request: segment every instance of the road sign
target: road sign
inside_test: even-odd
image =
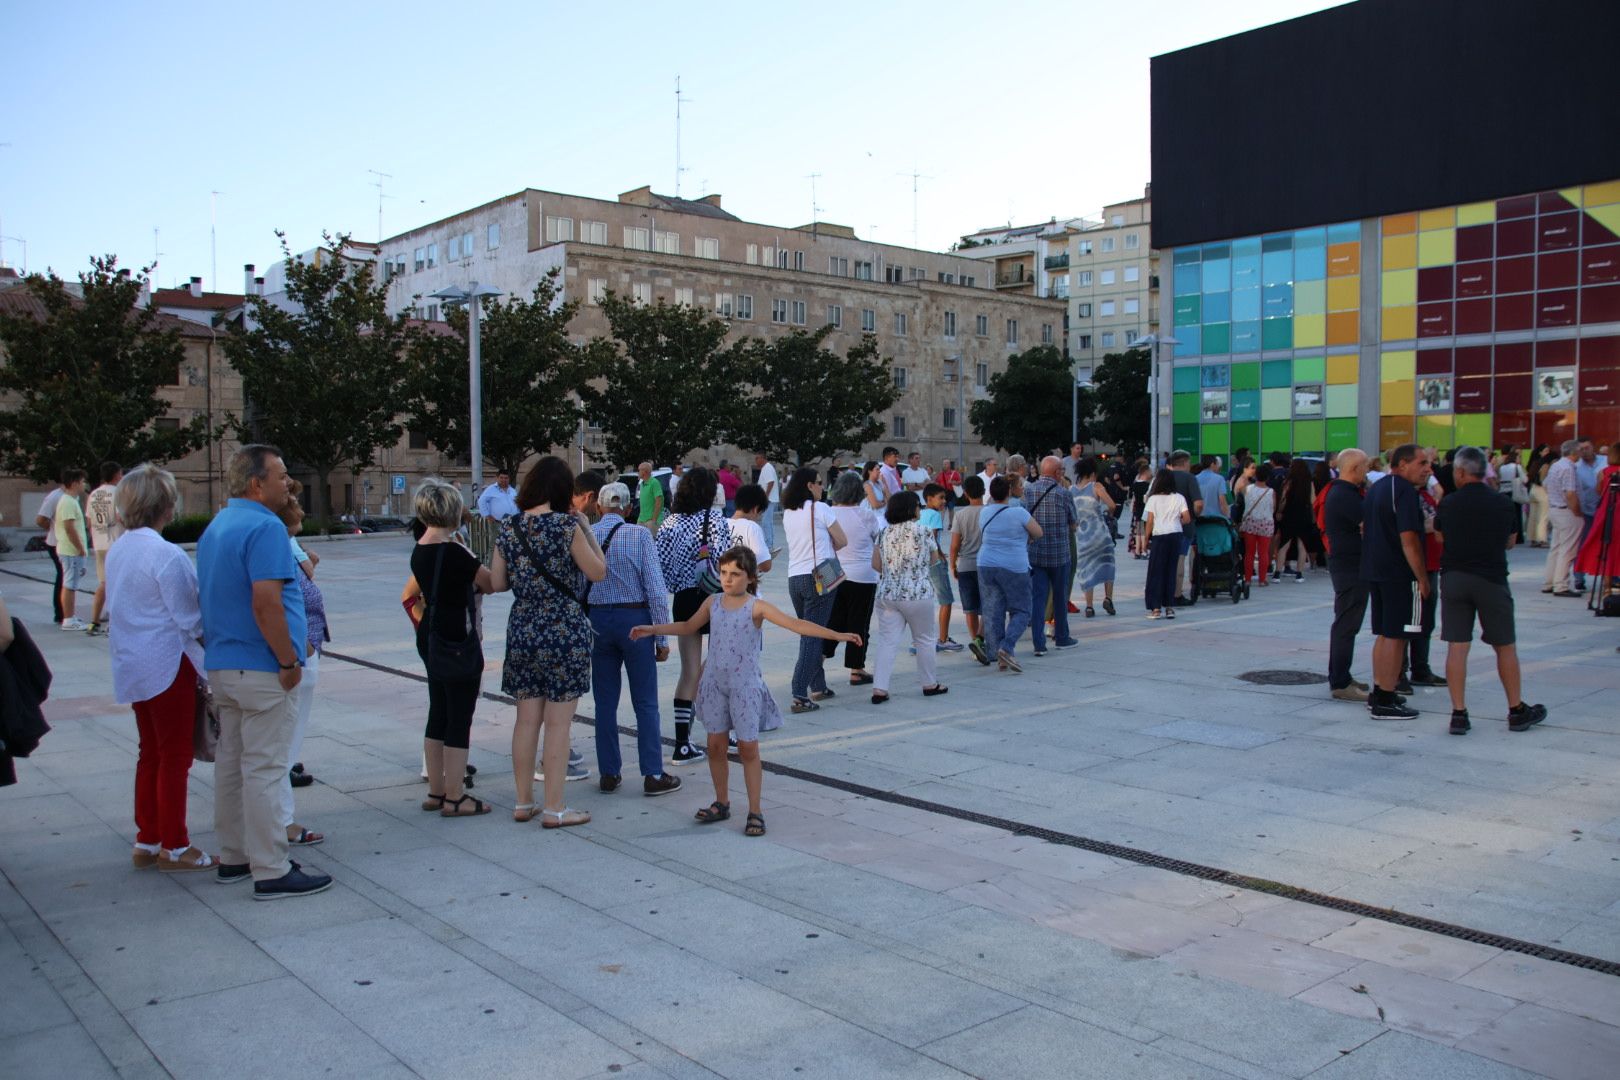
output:
[[[405,494],[406,490],[406,476],[397,474],[392,476],[392,494],[399,495]]]

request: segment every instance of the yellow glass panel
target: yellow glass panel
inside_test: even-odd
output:
[[[1385,415],[1395,415],[1414,408],[1415,381],[1410,378],[1381,383],[1380,391],[1381,413]]]
[[[1412,233],[1416,231],[1416,214],[1401,214],[1386,216],[1382,222],[1382,231],[1384,236],[1388,236]]]
[[[1408,306],[1416,304],[1416,290],[1417,278],[1415,269],[1386,270],[1382,275],[1381,305],[1386,308]]]
[[[1430,267],[1447,265],[1455,262],[1455,230],[1450,228],[1421,232],[1418,238],[1418,267]]]
[[[1319,314],[1295,315],[1294,320],[1294,345],[1295,349],[1319,347],[1325,344],[1326,316]]]
[[[1356,309],[1359,305],[1360,280],[1359,275],[1329,278],[1327,284],[1327,302],[1329,312]]]
[[[1436,230],[1455,226],[1457,222],[1455,206],[1446,208],[1423,211],[1418,216],[1418,227],[1420,231]]]
[[[1383,241],[1383,264],[1385,269],[1404,269],[1416,267],[1417,238],[1414,233],[1387,237]]]
[[[1382,312],[1381,335],[1383,340],[1392,341],[1413,339],[1416,335],[1416,310],[1414,305],[1405,307],[1384,308]]]
[[[1588,207],[1611,204],[1620,202],[1620,180],[1616,180],[1599,184],[1587,185],[1584,189],[1584,205]]]
[[[1601,224],[1612,232],[1620,233],[1620,204],[1588,207],[1586,212]]]
[[[1559,193],[1570,202],[1572,206],[1579,208],[1582,204],[1582,190],[1579,186],[1574,188],[1560,190]]]
[[[1390,448],[1414,441],[1414,420],[1412,415],[1409,413],[1404,415],[1385,415],[1381,417],[1379,447]]]
[[[1337,385],[1352,384],[1358,382],[1358,372],[1359,366],[1358,357],[1354,355],[1338,355],[1326,357],[1326,378],[1328,383]]]
[[[1457,226],[1463,226],[1474,225],[1495,222],[1496,205],[1494,201],[1471,204],[1459,207],[1457,211]]]
[[[1394,350],[1382,352],[1380,370],[1381,381],[1402,380],[1413,380],[1415,376],[1415,350]]]

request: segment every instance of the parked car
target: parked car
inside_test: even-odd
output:
[[[404,531],[409,529],[411,519],[394,515],[380,515],[376,516],[363,516],[358,519],[358,526],[362,532],[370,533]]]
[[[664,492],[664,500],[666,511],[672,499],[673,470],[668,467],[656,467],[652,473],[652,479],[658,481]],[[639,509],[639,489],[641,481],[638,473],[634,471],[620,473],[616,480],[626,485],[630,489],[632,511]],[[636,520],[633,512],[629,520]]]

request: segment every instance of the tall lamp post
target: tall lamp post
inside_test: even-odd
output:
[[[1150,350],[1150,367],[1149,386],[1151,415],[1150,430],[1150,467],[1156,475],[1159,465],[1159,380],[1160,346],[1180,344],[1179,340],[1172,337],[1150,334],[1136,341],[1138,345],[1147,345]]]
[[[1071,446],[1079,441],[1078,410],[1078,394],[1081,389],[1091,390],[1095,384],[1088,378],[1083,380],[1078,377],[1076,372],[1071,369]]]
[[[960,356],[947,357],[947,363],[951,365],[943,377],[947,383],[955,383],[958,391],[958,403],[956,411],[956,427],[958,435],[958,450],[955,466],[958,470],[965,468],[965,439],[964,434],[966,418],[964,414],[965,398],[965,380],[963,368],[964,359]]]
[[[452,286],[432,294],[433,298],[450,303],[467,304],[469,313],[469,399],[470,412],[469,450],[473,499],[482,491],[482,422],[480,321],[481,299],[503,296],[500,291],[473,281],[467,290]]]

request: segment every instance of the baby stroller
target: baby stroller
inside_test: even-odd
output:
[[[1234,604],[1249,596],[1249,586],[1242,579],[1242,543],[1238,531],[1229,519],[1218,515],[1204,515],[1197,518],[1194,527],[1194,578],[1196,586],[1192,599],[1195,603],[1199,596],[1212,598],[1222,593],[1229,593]]]

